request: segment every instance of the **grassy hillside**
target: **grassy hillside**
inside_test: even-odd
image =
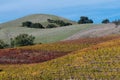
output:
[[[79,24],[75,25],[63,27],[48,29],[37,29],[22,27],[12,26],[2,27],[0,30],[0,39],[2,39],[7,42],[10,42],[10,38],[13,37],[17,36],[16,35],[24,33],[31,34],[36,37],[35,42],[38,43],[43,42],[41,43],[46,43],[59,41],[71,36],[72,35],[82,30],[85,30],[95,26],[95,25],[90,24],[86,25],[77,25]]]
[[[44,26],[45,26],[50,23],[46,20],[48,19],[57,20],[63,20],[63,21],[75,24],[77,24],[76,22],[60,17],[52,15],[42,14],[34,14],[36,15],[31,15],[21,18],[20,18],[16,20],[1,24],[0,25],[0,39],[4,39],[3,40],[9,43],[10,42],[10,38],[13,37],[14,37],[19,34],[25,33],[34,35],[36,38],[35,43],[41,43],[39,42],[46,43],[59,41],[66,38],[67,37],[68,37],[72,35],[78,31],[82,29],[84,29],[84,27],[83,26],[75,25],[72,27],[73,26],[68,27],[70,26],[63,28],[65,27],[61,28],[47,29],[36,29],[30,28],[22,27],[21,28],[22,22],[29,21],[30,21],[34,23],[38,23],[38,22],[42,24]],[[88,27],[90,27],[89,24]]]
[[[41,43],[39,42],[46,43],[50,43],[59,41],[63,40],[67,40],[76,39],[83,37],[96,37],[109,35],[114,34],[120,34],[119,28],[120,28],[120,27],[116,28],[114,24],[97,24],[99,25],[93,24],[82,24],[80,25],[73,21],[65,19],[65,18],[60,17],[52,15],[42,14],[35,14],[37,15],[32,15],[28,16],[12,21],[6,23],[0,24],[0,39],[1,39],[7,42],[8,43],[10,43],[10,38],[12,38],[18,35],[23,33],[30,34],[31,34],[36,37],[35,42],[36,43]],[[48,20],[46,19],[61,20],[62,20],[66,22],[73,23],[73,25],[64,27],[61,27],[49,29],[37,29],[33,28],[21,27],[22,22],[26,21],[30,21],[34,23],[40,22],[40,23],[45,26],[50,23],[46,21]]]
[[[47,25],[48,23],[47,19],[58,20],[62,20],[66,22],[70,22],[71,23],[76,24],[76,22],[70,20],[60,17],[54,15],[44,14],[35,14],[27,16],[26,16],[12,21],[1,24],[0,27],[20,27],[22,22],[29,21],[33,22],[34,23],[40,23],[44,25]]]
[[[115,35],[118,34],[116,35],[120,34],[120,26],[116,27],[115,28],[115,24],[100,24],[102,25],[98,25],[94,27],[92,27],[86,30],[80,31],[73,35],[65,39],[66,40],[78,39],[82,37],[98,37],[111,35]]]
[[[120,78],[120,59],[119,61],[120,55],[120,45],[119,47],[120,42],[120,38],[118,36],[116,40],[116,38],[111,38],[115,40],[108,41],[109,40],[103,40],[99,39],[104,43],[100,43],[94,46],[89,46],[89,48],[85,47],[73,52],[70,54],[63,57],[59,58],[49,61],[43,62],[45,63],[31,64],[27,64],[18,65],[20,64],[14,65],[0,65],[0,79],[3,80],[24,80],[22,79],[29,80],[52,80],[59,79],[57,80],[68,79],[77,79],[81,80],[92,79],[100,79],[115,80],[119,80]],[[50,47],[44,46],[42,47],[47,47],[48,51],[50,48],[50,51],[55,49],[56,51],[56,48],[52,47],[52,44]],[[57,46],[58,50],[60,50],[63,48],[63,52],[64,50],[64,48],[61,46]],[[70,43],[71,41],[69,42],[63,42],[59,44],[61,44]],[[92,40],[87,41],[88,43],[92,41],[94,42],[94,40],[90,39]],[[74,45],[70,44],[69,47],[71,47]],[[80,45],[79,43],[79,48],[80,46],[82,47],[84,45]],[[66,48],[71,50],[72,49],[67,47]],[[28,49],[28,47],[24,48],[22,49]],[[107,42],[103,42],[103,41],[107,41]],[[74,42],[74,41],[72,41],[73,44]],[[84,41],[85,40],[81,41],[84,42]],[[95,41],[96,43],[96,38]],[[99,41],[98,39],[97,41]],[[38,49],[38,46],[37,47]],[[32,48],[33,50],[33,47]]]

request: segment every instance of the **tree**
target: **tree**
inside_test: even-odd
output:
[[[8,43],[7,45],[3,40],[0,40],[0,49],[3,49],[9,47]]]
[[[22,24],[23,27],[27,26],[25,27],[30,27],[32,24],[32,22],[28,21],[24,22]]]
[[[39,23],[33,23],[29,21],[25,21],[27,22],[23,22],[22,25],[23,27],[34,28],[45,28]]]
[[[101,22],[104,24],[110,23],[109,19],[105,19]]]
[[[41,29],[45,28],[39,23],[34,23],[29,27],[32,28],[43,28]]]
[[[54,20],[48,19],[47,21],[50,23],[54,23],[60,26],[67,26],[72,25],[72,23],[68,23],[63,21],[64,20]]]
[[[87,23],[94,23],[92,19],[90,19],[85,22]]]
[[[31,35],[25,34],[21,34],[16,37],[12,39],[11,38],[11,42],[12,46],[22,46],[33,45],[34,43],[35,37]]]
[[[78,22],[79,24],[83,24],[94,23],[92,19],[89,19],[89,18],[85,16],[81,16],[79,21]]]
[[[57,26],[53,24],[48,24],[46,28],[56,28]]]

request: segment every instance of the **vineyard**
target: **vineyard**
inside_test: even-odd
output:
[[[31,46],[27,47],[28,46],[14,49],[10,49],[0,50],[0,57],[10,60],[10,56],[14,54],[14,57],[11,57],[11,59],[16,60],[13,58],[17,57],[18,60],[17,53],[19,56],[20,60],[24,58],[26,62],[27,60],[29,61],[25,63],[33,63],[31,64],[1,64],[0,67],[0,80],[64,80],[62,79],[69,80],[67,79],[80,80],[92,79],[99,80],[119,80],[120,78],[120,38],[119,36],[115,36],[113,37],[105,37],[97,38],[81,39],[69,41],[60,42],[56,43],[47,44]],[[29,62],[30,58],[25,57],[26,54],[29,54],[29,56],[43,55],[43,56],[47,54],[48,55],[46,60],[43,62],[42,61],[42,59],[38,62],[42,62],[43,63],[37,63],[36,63],[34,59],[30,59],[34,61],[33,62]],[[53,57],[49,56],[49,55],[53,55],[53,53],[55,57]],[[41,51],[42,49],[44,52],[43,54]],[[19,63],[20,61],[16,62],[14,63]],[[10,50],[10,52],[12,53],[8,54]],[[9,57],[5,56],[8,55],[9,55]],[[49,60],[52,59],[53,58],[53,60]],[[62,56],[64,57],[59,57]],[[21,56],[20,54],[21,52]]]
[[[0,50],[0,63],[3,64],[13,64],[28,63],[26,64],[31,63],[36,63],[43,62],[53,59],[66,55],[74,51],[83,49],[99,43],[110,40],[117,38],[119,38],[119,36],[109,36],[109,37],[93,38],[89,38],[89,39],[87,38],[75,40],[63,41],[55,43],[44,44],[32,46],[21,47],[17,48],[9,49]]]

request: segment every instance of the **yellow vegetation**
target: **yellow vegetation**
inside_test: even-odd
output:
[[[0,72],[0,80],[61,80],[65,79],[66,80],[70,79],[79,80],[91,80],[95,79],[100,80],[119,80],[120,78],[120,39],[116,39],[110,41],[98,44],[94,46],[77,51],[73,52],[70,54],[63,57],[59,58],[49,61],[43,63],[33,64],[11,65],[0,65],[0,69],[4,70]],[[51,46],[53,45],[49,46],[48,50],[52,50]],[[56,50],[59,50],[59,47],[57,47]],[[47,47],[47,45],[44,45],[44,47]],[[68,49],[63,50],[66,51],[68,51]],[[62,46],[63,48],[65,47],[63,46]],[[36,47],[37,49],[37,44]]]

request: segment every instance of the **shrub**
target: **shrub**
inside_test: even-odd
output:
[[[105,24],[110,23],[109,19],[105,19],[101,22]]]
[[[0,49],[3,49],[9,47],[8,43],[7,45],[3,40],[0,40]]]
[[[34,43],[35,37],[31,35],[25,34],[21,34],[16,37],[12,39],[11,40],[11,45],[14,46],[22,46],[33,45]]]

